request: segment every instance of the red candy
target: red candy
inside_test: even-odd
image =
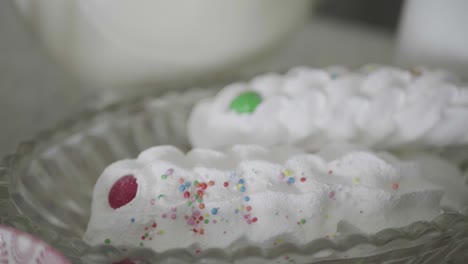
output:
[[[201,185],[201,189],[205,190],[206,188],[207,190],[207,184],[206,183],[202,183]]]
[[[109,193],[108,197],[108,201],[111,208],[116,209],[121,207],[127,204],[132,201],[135,197],[138,189],[137,179],[132,175],[126,175],[117,180],[112,187]]]
[[[228,187],[229,183],[228,182],[224,182],[223,186],[224,184],[224,187]]]
[[[184,193],[184,198],[189,198],[190,196],[190,192],[186,191]]]

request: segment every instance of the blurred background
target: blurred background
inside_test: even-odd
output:
[[[248,78],[262,72],[281,71],[300,64],[318,67],[340,64],[355,67],[371,63],[396,65],[406,67],[425,65],[448,68],[464,76],[468,74],[468,33],[465,29],[468,19],[463,12],[468,10],[468,0],[453,0],[449,4],[436,0],[347,0],[297,0],[293,1],[271,0],[208,0],[190,1],[136,0],[132,1],[118,0],[85,1],[75,0],[3,0],[0,4],[0,156],[12,151],[20,140],[29,138],[39,131],[51,127],[59,121],[87,108],[94,108],[125,97],[173,87],[192,87],[209,83]]]

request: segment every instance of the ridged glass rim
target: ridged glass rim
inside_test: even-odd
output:
[[[372,247],[355,260],[370,258],[378,254],[391,254],[394,250],[416,249],[420,246],[422,251],[425,244],[433,242],[437,239],[444,239],[463,236],[467,237],[468,231],[468,217],[449,210],[445,211],[433,221],[419,221],[401,228],[389,228],[372,235],[352,234],[336,240],[321,238],[302,246],[287,243],[268,249],[250,246],[229,252],[223,249],[208,249],[199,254],[195,254],[187,249],[176,249],[160,253],[144,248],[135,248],[125,251],[111,245],[103,245],[92,247],[87,245],[78,237],[64,237],[60,235],[52,228],[43,223],[37,225],[31,221],[29,217],[18,209],[14,200],[11,196],[15,194],[14,186],[16,177],[22,169],[26,168],[34,155],[51,146],[76,130],[83,124],[89,123],[103,115],[115,115],[120,112],[133,113],[142,107],[147,100],[180,93],[181,91],[162,91],[149,95],[141,96],[111,104],[100,109],[84,111],[72,118],[61,122],[54,128],[40,132],[33,139],[21,142],[18,146],[15,153],[7,155],[1,160],[0,167],[0,217],[1,223],[17,228],[37,236],[59,250],[64,249],[73,252],[74,256],[66,255],[74,262],[82,262],[81,256],[92,256],[96,251],[110,258],[117,260],[127,256],[158,261],[175,258],[184,261],[191,262],[206,259],[232,262],[236,260],[248,258],[258,258],[272,260],[286,254],[296,254],[302,256],[316,256],[317,261],[343,260],[354,255],[348,252],[361,245]],[[463,243],[468,250],[468,242]],[[218,90],[209,88],[211,92]]]

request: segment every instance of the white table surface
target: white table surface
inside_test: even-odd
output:
[[[60,120],[68,117],[86,107],[90,106],[88,98],[93,95],[88,89],[84,89],[47,56],[38,44],[35,38],[17,16],[9,1],[0,1],[0,156],[12,151],[19,141],[30,138],[39,131],[52,126]],[[339,64],[351,66],[357,66],[369,63],[392,63],[395,43],[393,34],[368,27],[347,22],[336,21],[324,18],[314,18],[299,32],[290,39],[272,55],[246,67],[242,67],[241,73],[273,71],[299,65],[324,66]]]

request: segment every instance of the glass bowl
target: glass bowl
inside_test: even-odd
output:
[[[185,150],[191,149],[186,134],[186,122],[192,107],[199,99],[215,94],[217,88],[184,92],[171,92],[156,96],[148,96],[111,105],[102,110],[84,113],[69,121],[64,122],[54,129],[40,134],[33,140],[20,144],[15,154],[5,157],[0,166],[0,199],[1,223],[32,233],[60,250],[74,263],[323,263],[465,263],[468,258],[468,218],[463,214],[448,210],[441,210],[440,216],[430,222],[416,222],[403,228],[382,230],[376,234],[347,233],[332,239],[322,238],[301,246],[285,243],[273,248],[246,247],[231,251],[220,249],[210,249],[199,252],[188,249],[178,249],[160,253],[144,248],[124,249],[106,245],[90,248],[81,238],[86,228],[90,213],[92,189],[97,178],[105,167],[116,160],[134,157],[143,150],[151,146],[161,144],[171,144]],[[465,167],[468,159],[466,148],[459,148],[445,153]]]

